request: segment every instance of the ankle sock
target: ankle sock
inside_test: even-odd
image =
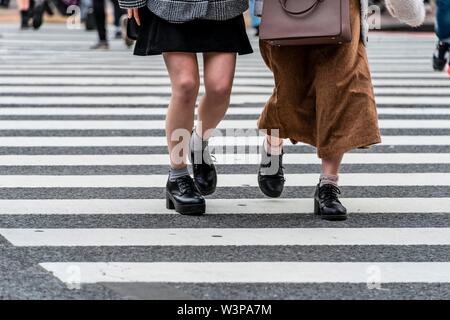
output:
[[[189,147],[194,153],[194,160],[196,164],[201,163],[201,158],[206,164],[211,164],[213,161],[210,154],[209,149],[209,141],[208,139],[204,139],[200,136],[198,134],[195,128],[194,130],[191,137]]]
[[[170,168],[169,175],[169,180],[172,182],[181,177],[185,176],[189,176],[189,172],[187,167],[186,167],[178,169]]]
[[[320,179],[320,181],[319,186],[321,187],[326,184],[331,184],[337,187],[338,187],[339,176],[337,175],[329,175],[321,174]]]
[[[280,157],[279,157],[282,153],[282,147],[278,148],[273,148],[266,146],[269,144],[267,140],[266,138],[263,144],[263,149],[261,153],[261,164],[264,165],[269,165],[270,163],[270,167],[261,167],[260,172],[261,175],[273,175],[277,173],[279,169],[280,163]],[[274,151],[280,151],[278,152],[272,152]],[[278,150],[273,150],[275,149],[280,149]]]

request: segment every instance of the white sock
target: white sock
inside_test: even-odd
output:
[[[329,175],[321,174],[320,178],[320,182],[319,186],[321,187],[326,184],[331,184],[337,187],[338,186],[339,176],[337,175]]]

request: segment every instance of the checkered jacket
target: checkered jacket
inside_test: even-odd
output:
[[[230,19],[239,16],[248,9],[248,0],[119,0],[119,3],[122,8],[139,8],[147,5],[151,12],[167,21],[174,23],[181,23],[197,19],[216,20],[221,21]]]

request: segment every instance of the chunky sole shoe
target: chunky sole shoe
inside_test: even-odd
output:
[[[281,197],[282,194],[284,189],[285,180],[277,177],[270,177],[258,176],[258,186],[262,193],[268,197],[273,198],[277,198]]]
[[[348,219],[348,215],[346,213],[344,214],[332,214],[334,215],[327,214],[323,214],[323,212],[321,211],[319,202],[316,200],[314,200],[314,213],[315,215],[320,217],[322,220],[333,221],[344,221]]]
[[[169,210],[174,210],[179,213],[183,215],[200,216],[205,214],[206,210],[206,205],[205,203],[201,204],[189,205],[185,204],[181,204],[174,200],[170,193],[166,193],[166,208]]]
[[[272,160],[270,163],[266,164],[261,163],[259,168],[257,177],[258,183],[259,188],[264,195],[271,198],[278,198],[282,195],[284,188],[285,180],[282,162],[284,153],[280,154],[282,155],[276,156],[272,156],[267,153],[267,157],[273,158],[273,157],[277,158],[278,165],[279,166],[275,168],[277,172],[272,172],[269,174],[263,174],[263,171],[272,166]]]

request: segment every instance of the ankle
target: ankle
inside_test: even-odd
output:
[[[339,177],[339,175],[325,174],[321,174],[320,178],[319,187],[321,187],[326,184],[330,184],[335,186],[338,187]]]
[[[265,150],[267,154],[275,156],[278,156],[282,154],[283,150],[283,142],[281,139],[279,144],[274,144],[273,145],[271,140],[267,135],[266,137],[263,144]]]
[[[172,168],[171,166],[169,173],[169,181],[173,182],[174,181],[179,178],[185,176],[190,176],[187,166],[184,167],[178,168]]]

